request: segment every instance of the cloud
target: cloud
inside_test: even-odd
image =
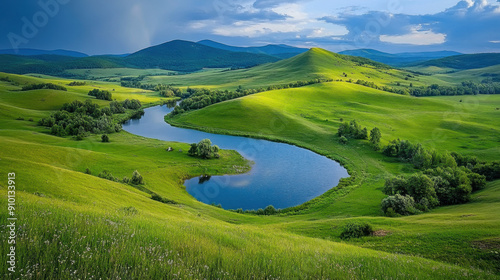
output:
[[[288,4],[300,2],[305,0],[258,0],[253,3],[253,7],[259,9],[264,9],[273,8],[279,6],[283,4]]]
[[[454,6],[440,13],[425,15],[394,14],[382,11],[372,11],[362,14],[341,13],[340,15],[323,17],[319,19],[332,24],[345,26],[349,32],[343,39],[352,41],[353,45],[360,47],[365,47],[383,42],[387,43],[416,45],[440,45],[456,49],[469,50],[476,48],[483,47],[492,41],[500,40],[500,33],[497,32],[500,25],[500,7],[496,4],[491,4],[484,0],[469,0],[459,2]]]
[[[422,45],[428,45],[441,44],[446,41],[446,35],[441,33],[435,33],[429,30],[421,30],[421,26],[415,26],[411,32],[407,34],[401,35],[380,35],[380,41],[390,43],[397,44]]]

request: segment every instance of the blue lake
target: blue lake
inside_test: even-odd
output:
[[[145,114],[140,120],[131,120],[122,126],[124,130],[140,136],[168,141],[191,143],[196,143],[206,138],[210,139],[214,145],[218,145],[222,149],[230,149],[238,151],[244,157],[254,162],[250,172],[238,175],[213,176],[208,179],[204,178],[193,178],[185,181],[186,190],[199,201],[209,204],[220,204],[225,209],[238,209],[249,210],[263,208],[271,204],[276,208],[285,208],[299,205],[320,195],[337,185],[340,179],[349,176],[346,170],[339,163],[310,151],[292,145],[250,138],[207,133],[195,130],[173,127],[164,121],[164,116],[173,110],[164,105],[145,109]]]

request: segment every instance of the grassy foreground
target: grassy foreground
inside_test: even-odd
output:
[[[88,99],[86,92],[93,87],[112,90],[117,99],[138,98],[144,103],[161,101],[156,93],[128,89],[102,82],[79,87],[68,87],[68,92],[50,91],[20,92],[18,85],[0,80],[0,152],[1,220],[0,235],[8,236],[7,217],[6,172],[16,172],[17,269],[15,274],[7,274],[6,254],[9,244],[1,241],[0,274],[5,279],[313,279],[498,279],[498,255],[494,253],[498,245],[499,227],[497,213],[500,199],[498,182],[490,183],[484,191],[475,195],[474,203],[438,209],[420,216],[391,219],[379,216],[378,204],[383,196],[379,189],[385,173],[409,172],[408,167],[384,159],[362,142],[354,142],[347,146],[337,145],[333,135],[338,117],[353,118],[352,108],[360,108],[374,118],[373,122],[356,117],[364,125],[371,126],[384,120],[384,114],[370,111],[362,101],[371,96],[371,103],[386,96],[392,103],[384,108],[380,102],[372,110],[388,110],[407,99],[343,83],[264,93],[215,105],[180,117],[178,123],[231,129],[230,133],[250,134],[289,141],[342,160],[356,175],[356,182],[350,189],[331,191],[313,202],[308,210],[297,215],[268,217],[236,214],[198,202],[187,193],[182,185],[183,179],[202,174],[232,174],[248,163],[235,152],[223,151],[220,160],[201,161],[187,156],[188,145],[147,139],[122,132],[110,135],[111,143],[101,143],[98,136],[91,136],[82,141],[48,135],[46,129],[36,126],[35,122],[68,101]],[[387,233],[346,243],[339,240],[340,227],[348,220],[369,220],[377,231]],[[178,204],[165,204],[152,200],[148,194],[132,186],[95,177],[106,168],[116,177],[130,176],[137,169],[144,177],[146,188]],[[7,75],[20,84],[47,81],[63,85],[71,80]],[[436,110],[451,101],[434,99],[418,106]],[[496,146],[487,137],[483,145],[489,150],[485,155],[498,153]],[[260,115],[252,127],[238,123]],[[202,121],[195,115],[210,113],[214,116],[204,115],[209,123],[194,123]],[[482,133],[496,127],[494,123],[486,123]],[[342,95],[353,98],[341,107]],[[489,116],[485,109],[486,114],[477,116],[479,124]],[[235,117],[234,121],[220,121],[220,117]],[[385,141],[391,134],[381,127]],[[309,98],[304,93],[314,93],[319,100]],[[166,147],[173,147],[175,152],[165,152]],[[229,106],[225,111],[215,109],[221,106]],[[248,113],[241,115],[243,103]],[[469,135],[465,129],[457,137]],[[484,101],[484,106],[490,106],[493,101]],[[93,175],[83,173],[88,167]]]

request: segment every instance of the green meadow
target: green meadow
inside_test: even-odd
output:
[[[10,276],[7,272],[6,255],[2,253],[0,270],[4,279],[353,279],[500,279],[500,181],[489,182],[484,190],[476,192],[468,204],[440,207],[419,215],[393,218],[385,217],[380,209],[384,180],[388,175],[415,173],[412,166],[384,156],[372,148],[367,141],[352,140],[346,145],[339,144],[336,132],[341,121],[356,120],[368,129],[379,127],[382,133],[382,144],[397,138],[406,139],[440,151],[453,151],[487,160],[500,158],[500,95],[491,95],[417,98],[389,93],[346,82],[349,78],[369,80],[381,85],[409,84],[420,85],[435,83],[449,85],[458,81],[423,75],[408,77],[408,72],[359,64],[322,50],[316,49],[291,59],[247,69],[226,71],[220,69],[178,76],[149,75],[144,82],[173,84],[182,87],[204,87],[233,89],[239,86],[253,88],[321,77],[335,81],[298,88],[268,91],[216,104],[166,119],[170,124],[213,132],[262,138],[295,144],[337,160],[347,168],[353,178],[351,183],[341,188],[335,188],[305,204],[300,210],[273,216],[259,216],[232,212],[198,202],[186,192],[182,181],[203,174],[232,174],[251,168],[251,164],[234,151],[221,151],[221,159],[201,160],[187,156],[189,144],[159,141],[122,132],[110,134],[110,143],[102,143],[98,134],[79,141],[50,135],[48,129],[36,125],[36,121],[59,109],[66,102],[89,99],[87,92],[94,88],[109,90],[117,100],[138,99],[146,106],[166,101],[156,92],[120,87],[117,83],[88,81],[82,86],[67,86],[72,80],[43,76],[22,76],[0,73],[0,78],[8,76],[12,82],[0,81],[0,168],[3,172],[0,186],[6,190],[6,172],[16,172],[17,257],[18,271]],[[343,226],[350,221],[369,222],[375,230],[375,235],[345,241],[339,238]],[[143,176],[145,184],[139,187],[103,179],[95,175],[106,169],[117,178],[130,177],[136,169]],[[67,87],[68,91],[43,90],[19,91],[23,84],[49,82]],[[151,191],[171,201],[164,204],[151,199]],[[7,208],[7,193],[2,190],[1,209]],[[2,223],[6,223],[7,211],[0,211]],[[1,241],[0,250],[6,253],[8,244]],[[7,227],[1,226],[0,235],[7,236]],[[108,102],[94,99],[101,106],[107,106]]]

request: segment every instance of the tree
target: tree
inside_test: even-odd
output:
[[[381,133],[379,129],[380,128],[374,127],[370,132],[370,136],[369,140],[377,151],[380,147],[379,146],[381,138]]]
[[[188,151],[188,155],[191,156],[196,156],[205,159],[215,158],[219,158],[220,157],[219,153],[218,153],[220,149],[217,145],[212,145],[211,141],[208,139],[203,139],[197,144],[195,143],[191,144],[190,150]]]
[[[341,144],[346,145],[348,142],[348,140],[345,136],[341,136],[339,139],[339,141]]]
[[[137,170],[136,169],[133,173],[132,177],[130,181],[133,184],[138,185],[143,184],[143,178]]]

